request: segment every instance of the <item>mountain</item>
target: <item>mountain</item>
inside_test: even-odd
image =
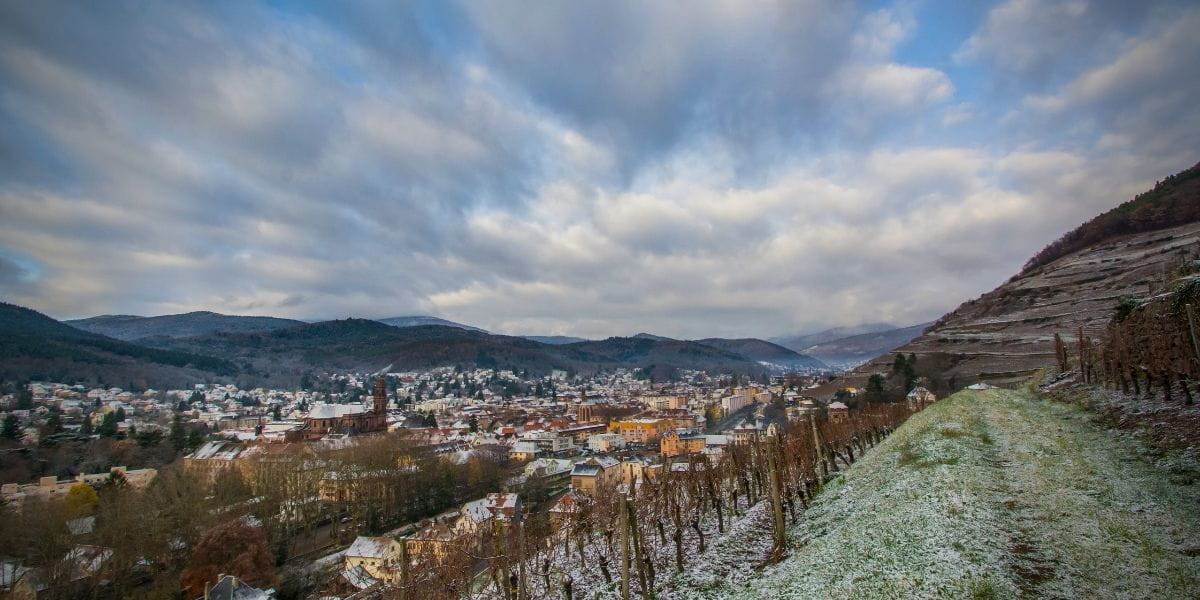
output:
[[[787,370],[817,370],[829,368],[827,364],[820,360],[811,356],[799,353],[777,344],[754,338],[731,339],[717,338],[709,338],[696,341],[702,344],[746,357],[759,362],[777,366]]]
[[[458,323],[437,317],[429,316],[402,316],[376,320],[379,322],[395,327],[401,328],[428,325],[436,325],[452,327],[472,331],[487,332],[483,329]]]
[[[880,322],[876,323],[866,323],[854,326],[836,327],[813,333],[784,336],[769,338],[768,341],[799,352],[804,352],[807,348],[820,344],[859,335],[886,331],[896,329],[896,325]]]
[[[220,332],[247,332],[268,331],[303,323],[295,320],[271,317],[226,315],[207,311],[197,311],[188,313],[147,317],[127,315],[108,315],[65,321],[68,325],[90,332],[126,341],[155,337],[181,338]]]
[[[856,335],[814,344],[802,350],[804,354],[814,357],[830,365],[842,368],[851,368],[902,346],[922,334],[931,323],[923,323],[914,326],[884,330]]]
[[[671,338],[656,335],[645,332],[641,332],[630,337],[636,339],[643,339],[659,341],[676,341]]]
[[[412,370],[455,365],[547,373],[553,369],[587,372],[615,368],[657,368],[661,372],[679,369],[734,371],[754,375],[768,372],[767,368],[750,358],[695,342],[638,338],[615,338],[550,345],[529,339],[439,325],[396,327],[366,319],[348,319],[308,324],[256,333],[217,333],[187,338],[154,338],[156,347],[226,357],[242,365],[246,373],[266,382],[284,385],[295,382],[306,371],[333,370],[341,371]]]
[[[1156,184],[1155,188],[1091,220],[1060,238],[1032,258],[1022,271],[997,288],[963,304],[931,325],[925,333],[897,350],[918,356],[918,369],[939,377],[951,389],[981,381],[997,384],[1012,384],[1025,380],[1031,373],[1055,363],[1053,337],[1059,333],[1070,344],[1080,328],[1094,338],[1102,333],[1123,299],[1155,293],[1149,287],[1174,265],[1195,259],[1200,243],[1200,164]],[[893,356],[884,354],[858,370],[860,375],[887,370]]]
[[[616,366],[644,368],[655,367],[761,374],[769,370],[755,360],[737,353],[724,350],[698,342],[678,340],[645,334],[630,337],[611,337],[604,340],[581,342],[557,346],[565,352],[564,356],[574,359]]]
[[[79,329],[60,322],[30,309],[6,303],[0,303],[0,379],[46,379],[54,381],[144,387],[180,386],[234,375],[238,368],[228,360],[182,351],[151,348]]]
[[[527,335],[523,338],[546,344],[557,345],[568,344],[589,341],[589,339],[570,336],[563,336],[559,335],[549,336],[541,336]]]

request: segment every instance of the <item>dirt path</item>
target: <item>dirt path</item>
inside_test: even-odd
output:
[[[995,391],[987,402],[980,402],[984,424],[994,440],[1007,488],[1008,520],[1014,541],[1013,551],[1020,589],[1033,598],[1076,598],[1085,589],[1094,597],[1197,597],[1200,593],[1200,564],[1195,557],[1200,546],[1200,491],[1193,486],[1176,486],[1138,455],[1138,447],[1128,439],[1091,424],[1092,415],[1076,407],[1035,399],[1023,394]]]
[[[826,489],[793,533],[797,547],[791,559],[769,569],[748,585],[698,591],[696,597],[831,598],[1200,598],[1200,484],[1168,477],[1141,456],[1133,439],[1095,425],[1092,414],[1078,407],[1006,390],[959,393],[924,410]]]

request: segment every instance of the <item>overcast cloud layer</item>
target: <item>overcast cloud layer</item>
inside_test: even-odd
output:
[[[506,333],[608,336],[646,330],[679,337],[780,335],[821,326],[881,321],[909,324],[931,319],[1007,279],[1031,254],[1070,228],[1200,159],[1200,7],[1191,2],[1009,0],[988,7],[974,3],[691,2],[243,3],[0,2],[0,297],[65,318],[107,313],[156,314],[201,310],[310,319],[432,314]]]

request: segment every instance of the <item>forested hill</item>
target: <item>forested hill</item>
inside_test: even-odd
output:
[[[266,332],[244,333],[218,333],[187,338],[161,338],[145,340],[159,347],[225,357],[244,367],[243,377],[283,385],[298,379],[303,372],[317,370],[372,371],[381,369],[412,370],[454,365],[547,373],[553,369],[583,372],[619,368],[644,369],[649,377],[670,377],[680,369],[689,369],[762,375],[774,370],[753,358],[697,342],[645,337],[614,338],[552,345],[520,337],[497,335],[450,326],[426,325],[398,328],[367,319],[347,319],[300,325]]]
[[[220,332],[245,332],[268,331],[301,324],[301,321],[274,317],[226,315],[207,311],[197,311],[188,313],[147,317],[128,315],[108,315],[65,321],[68,325],[91,332],[127,341],[153,337],[168,337],[173,338],[188,337]]]
[[[760,362],[775,365],[785,369],[814,370],[827,369],[828,365],[813,357],[795,351],[777,344],[754,338],[729,339],[721,338],[698,339],[699,343],[730,352],[735,353]]]
[[[1081,225],[1049,245],[1029,260],[1022,270],[1023,274],[1067,255],[1108,239],[1124,235],[1161,230],[1200,221],[1200,163],[1192,167],[1158,182],[1154,188]]]
[[[0,379],[18,380],[39,379],[67,382],[81,382],[140,387],[175,385],[179,386],[233,375],[237,369],[230,361],[184,351],[151,348],[84,331],[62,323],[30,309],[7,303],[0,303]]]

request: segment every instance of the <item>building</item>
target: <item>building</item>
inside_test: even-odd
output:
[[[53,476],[41,477],[36,484],[20,484],[12,483],[0,485],[0,496],[4,501],[4,505],[19,510],[26,499],[33,498],[48,500],[65,498],[71,487],[81,483],[94,487],[98,487],[113,479],[123,478],[126,484],[138,488],[142,488],[149,484],[157,474],[156,469],[145,469],[129,470],[125,467],[112,467],[108,473],[80,474],[72,479],[59,480]]]
[[[273,589],[264,590],[251,586],[231,575],[220,575],[216,584],[206,590],[204,595],[195,600],[272,600],[276,597]]]
[[[455,553],[468,548],[470,538],[466,535],[458,532],[443,524],[431,523],[405,540],[409,556],[417,558],[425,558],[443,561],[453,557]]]
[[[193,473],[212,482],[220,471],[236,466],[236,462],[245,449],[242,445],[229,441],[212,441],[206,443],[196,450],[182,459],[183,466]]]
[[[702,452],[706,445],[706,436],[696,429],[676,429],[663,434],[660,444],[660,449],[663,456],[671,457]]]
[[[602,423],[589,423],[559,430],[559,435],[571,438],[575,444],[584,444],[592,436],[596,434],[605,433],[608,429],[606,425]]]
[[[744,444],[753,442],[758,440],[760,435],[764,433],[755,425],[750,425],[744,422],[732,430],[732,438],[734,444]]]
[[[571,488],[588,496],[594,496],[599,493],[612,489],[621,481],[620,464],[616,459],[605,456],[598,456],[589,458],[575,464],[571,474]]]
[[[620,463],[621,483],[632,486],[636,482],[645,481],[657,476],[661,471],[661,465],[644,456],[639,455],[635,455],[626,458]]]
[[[563,436],[553,431],[536,431],[527,433],[515,443],[509,454],[511,458],[518,461],[531,460],[539,456],[556,455],[569,452],[574,446],[572,438]]]
[[[303,427],[288,434],[287,441],[315,440],[332,433],[348,434],[352,435],[370,433],[383,432],[387,431],[387,401],[386,380],[381,377],[375,383],[371,409],[360,403],[342,404],[328,404],[322,403],[314,404],[304,419]]]
[[[662,419],[652,418],[636,418],[611,422],[610,432],[621,434],[625,439],[627,444],[646,444],[657,441],[668,428],[668,423]]]
[[[834,401],[828,405],[828,414],[830,422],[836,423],[845,421],[849,419],[849,409],[847,405],[839,401]]]
[[[589,497],[580,492],[572,490],[560,497],[549,511],[551,522],[557,527],[574,522],[578,522],[583,515],[591,501]]]
[[[329,504],[348,503],[369,499],[386,497],[386,489],[404,473],[404,469],[380,469],[376,470],[354,469],[326,471],[322,474],[318,484],[318,495],[321,501]]]
[[[603,433],[590,436],[587,440],[587,445],[588,449],[594,452],[600,452],[605,453],[626,448],[626,443],[625,436],[618,433]]]
[[[726,396],[721,398],[721,406],[725,415],[730,415],[744,408],[749,403],[746,397],[747,396],[735,394],[735,395]]]
[[[689,399],[685,396],[670,394],[647,394],[639,397],[638,401],[648,409],[657,410],[673,410],[686,408]]]
[[[392,537],[377,537],[359,536],[344,553],[343,560],[344,570],[351,574],[347,579],[355,578],[353,571],[360,569],[370,577],[376,580],[388,582],[398,581],[399,575],[399,564],[401,552],[401,543]]]
[[[524,473],[527,478],[541,478],[548,484],[552,485],[569,479],[572,470],[575,462],[569,459],[539,458],[530,463],[525,466]]]

